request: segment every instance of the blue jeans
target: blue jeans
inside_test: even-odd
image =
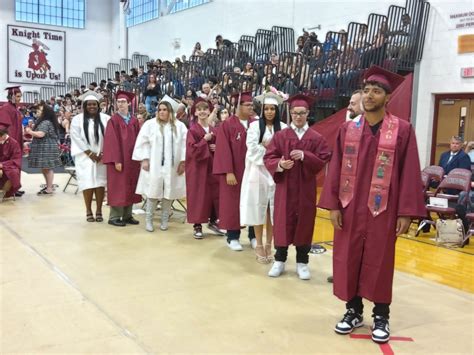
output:
[[[153,116],[156,113],[157,107],[156,103],[158,103],[158,97],[156,96],[146,96],[145,103],[146,109],[149,114]]]

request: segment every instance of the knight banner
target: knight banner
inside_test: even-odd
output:
[[[52,85],[65,82],[65,51],[66,33],[63,31],[59,31],[48,29],[33,28],[23,26],[7,25],[8,35],[8,82],[13,83],[39,85]]]

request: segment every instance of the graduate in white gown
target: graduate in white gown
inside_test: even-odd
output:
[[[187,128],[183,123],[175,118],[173,105],[177,106],[176,102],[170,98],[164,98],[159,104],[156,117],[145,122],[140,131],[135,146],[132,159],[141,162],[141,170],[137,186],[136,193],[146,196],[147,200],[146,207],[146,230],[150,232],[154,231],[153,222],[153,216],[160,199],[162,212],[160,230],[167,230],[172,201],[186,197],[184,168]]]
[[[246,140],[247,148],[246,158],[240,198],[240,217],[241,225],[254,226],[255,234],[257,243],[256,250],[256,260],[260,263],[268,263],[273,260],[272,251],[274,192],[275,194],[275,184],[272,177],[264,165],[263,160],[267,147],[276,131],[286,128],[286,124],[280,121],[279,106],[283,101],[282,97],[273,93],[269,92],[256,97],[256,100],[260,102],[262,107],[262,112],[258,121],[252,122],[249,127]],[[266,224],[266,242],[264,247],[263,243],[263,225]]]
[[[88,222],[103,222],[102,205],[104,198],[106,182],[106,166],[102,163],[104,131],[110,116],[99,112],[99,101],[102,97],[94,92],[87,92],[81,97],[83,104],[83,113],[76,115],[72,120],[70,128],[71,142],[71,154],[74,158],[77,179],[79,191],[82,191],[86,207],[86,217]],[[96,202],[96,214],[95,219],[92,211],[92,201],[95,194]]]

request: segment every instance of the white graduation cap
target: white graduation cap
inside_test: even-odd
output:
[[[79,96],[79,100],[83,101],[82,102],[94,100],[93,101],[101,102],[100,101],[103,97],[102,95],[94,91],[90,90],[89,90],[82,94],[83,95]]]
[[[164,101],[169,103],[172,107],[174,113],[176,113],[178,109],[179,105],[179,103],[175,100],[169,96],[165,94],[160,102],[160,103]]]
[[[263,105],[268,104],[277,106],[282,104],[284,99],[280,96],[271,92],[267,92],[263,94],[255,97],[255,99]]]

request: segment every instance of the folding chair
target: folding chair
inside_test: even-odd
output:
[[[466,170],[464,169],[454,169],[443,179],[434,193],[435,197],[444,198],[451,202],[457,202],[459,198],[459,193],[465,191],[469,196],[471,180],[471,172],[467,173],[458,170]],[[428,205],[426,206],[428,213],[435,212],[439,218],[446,219],[453,219],[457,217],[456,210],[454,207],[439,207]],[[417,236],[426,224],[435,225],[433,221],[425,219],[420,224],[416,233]],[[447,193],[444,191],[452,191],[454,190],[459,192],[457,194]]]
[[[439,166],[433,165],[434,166],[429,166],[423,169],[422,172],[423,173],[427,175],[429,180],[429,184],[427,188],[425,190],[425,196],[426,198],[434,196],[434,192],[429,189],[432,184],[432,183],[439,184],[442,180],[444,176],[444,170],[443,168]]]
[[[423,192],[425,199],[425,203],[428,203],[429,198],[434,196],[435,192],[430,190],[430,188],[433,183],[437,185],[440,183],[443,178],[444,174],[444,170],[442,167],[433,165],[434,166],[429,166],[425,168],[421,171],[422,184]],[[414,236],[418,236],[421,230],[425,227],[429,228],[430,224],[425,221],[432,220],[429,214],[428,219],[424,220],[420,219],[416,219],[411,222],[413,223],[417,223],[417,231]],[[429,232],[429,229],[423,231],[425,232]]]
[[[69,185],[74,186],[76,186],[76,189],[75,194],[77,194],[79,189],[77,182],[76,170],[75,166],[66,166],[64,169],[70,176],[63,190],[63,192],[66,192],[66,190]]]
[[[466,239],[469,240],[469,239],[473,234],[474,236],[474,213],[469,213],[465,215],[470,224],[469,226],[469,230],[467,232]]]

